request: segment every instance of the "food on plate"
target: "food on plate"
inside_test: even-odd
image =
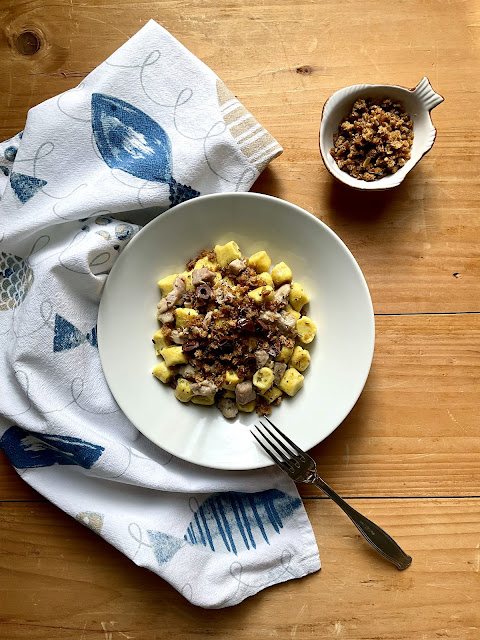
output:
[[[305,313],[304,307],[310,300],[301,283],[293,282],[292,270],[284,261],[274,265],[270,272],[271,260],[265,251],[258,251],[249,258],[243,257],[237,242],[231,241],[223,245],[216,245],[213,251],[203,251],[186,265],[185,271],[167,276],[157,282],[162,296],[157,306],[157,318],[162,326],[153,336],[154,351],[161,359],[152,372],[160,381],[173,387],[175,397],[181,402],[210,406],[215,404],[226,418],[235,418],[239,412],[269,414],[272,406],[280,404],[284,395],[293,396],[303,387],[305,371],[310,364],[310,354],[304,346],[312,342],[316,333],[316,325]]]
[[[373,181],[397,172],[409,159],[414,136],[413,129],[413,122],[402,103],[387,99],[367,98],[356,100],[348,116],[340,123],[338,131],[333,137],[334,145],[330,152],[340,169],[357,179],[368,181]]]

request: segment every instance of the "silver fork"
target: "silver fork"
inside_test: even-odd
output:
[[[412,562],[411,556],[407,555],[393,539],[382,529],[357,511],[348,504],[318,475],[315,462],[312,457],[302,450],[288,437],[275,426],[269,419],[265,418],[278,435],[260,421],[263,431],[258,425],[254,425],[259,433],[270,448],[266,446],[255,433],[251,431],[253,436],[275,463],[297,483],[307,483],[314,484],[337,504],[350,519],[369,544],[380,554],[395,565],[400,571],[408,568]]]

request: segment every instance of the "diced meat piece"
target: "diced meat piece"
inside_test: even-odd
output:
[[[287,368],[287,364],[276,362],[275,362],[273,367],[274,375],[274,385],[278,385],[282,378]]]
[[[238,259],[234,259],[228,266],[229,270],[235,275],[239,275],[242,271],[246,269],[246,264],[244,260]]]
[[[157,307],[157,312],[158,314],[162,314],[168,311],[168,306],[167,302],[165,298],[163,298],[158,302]]]
[[[291,286],[288,282],[277,289],[274,294],[274,301],[279,304],[283,306],[287,304],[290,292]]]
[[[259,369],[265,366],[269,360],[269,356],[267,352],[264,349],[255,351],[254,355],[256,360],[256,364]]]
[[[161,322],[165,324],[171,323],[174,322],[174,315],[172,311],[167,311],[163,313],[157,313],[157,319]]]
[[[178,367],[178,372],[181,376],[183,378],[190,380],[194,379],[195,375],[195,370],[191,364],[188,364]]]
[[[191,385],[191,390],[193,395],[202,396],[207,396],[215,394],[217,390],[215,383],[209,380],[204,380],[204,381]]]
[[[215,276],[215,272],[210,271],[207,267],[203,267],[200,269],[195,269],[192,274],[192,283],[194,287],[198,286],[199,284],[204,283],[213,282]]]
[[[225,418],[235,418],[238,413],[238,409],[234,401],[230,398],[223,398],[219,400],[218,405],[219,408]]]
[[[179,303],[186,290],[185,280],[183,276],[179,276],[175,279],[172,291],[165,296],[165,298],[168,308],[171,308]]]
[[[291,334],[295,332],[296,326],[296,321],[295,317],[288,313],[283,311],[280,316],[277,320],[277,325],[282,333],[287,334]]]
[[[245,381],[237,384],[235,388],[236,400],[238,404],[243,405],[247,404],[252,401],[256,399],[256,394],[253,388],[253,385],[251,381]]]
[[[280,317],[278,313],[268,310],[260,313],[259,318],[268,322],[274,322]]]
[[[172,340],[175,344],[181,344],[183,345],[187,340],[188,339],[184,331],[182,330],[177,329],[173,329],[171,332],[170,336]]]

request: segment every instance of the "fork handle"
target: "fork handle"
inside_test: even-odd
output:
[[[357,511],[343,500],[325,481],[316,474],[313,483],[339,506],[349,518],[369,544],[380,554],[395,565],[399,570],[403,570],[409,567],[412,562],[412,558],[402,550],[389,534]]]

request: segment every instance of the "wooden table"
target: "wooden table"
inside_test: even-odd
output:
[[[345,422],[314,451],[325,478],[357,508],[383,526],[414,556],[413,566],[399,573],[371,551],[336,506],[307,488],[302,493],[321,550],[322,572],[268,589],[231,610],[206,611],[193,607],[159,577],[139,568],[99,538],[54,507],[23,483],[2,456],[0,464],[0,640],[128,640],[232,638],[249,640],[263,638],[397,640],[452,638],[480,639],[480,439],[478,415],[480,383],[480,247],[479,132],[480,1],[430,0],[339,2],[332,0],[163,0],[0,0],[0,135],[3,140],[21,130],[29,107],[72,87],[153,17],[212,68],[284,146],[286,152],[265,171],[253,189],[285,198],[314,213],[340,235],[357,258],[371,290],[376,316],[376,348],[371,374],[361,398]],[[320,161],[317,139],[323,101],[338,88],[359,82],[392,83],[413,87],[425,74],[446,100],[432,115],[439,134],[433,149],[398,189],[381,194],[356,193],[334,182]]]

